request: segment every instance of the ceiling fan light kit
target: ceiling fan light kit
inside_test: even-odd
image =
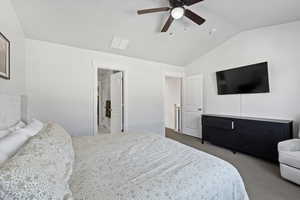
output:
[[[185,12],[185,9],[182,7],[176,7],[172,9],[171,12],[171,16],[175,19],[179,19],[183,17]]]
[[[204,0],[169,0],[170,6],[172,7],[163,7],[159,8],[147,9],[136,11],[139,15],[151,13],[162,12],[170,11],[170,15],[167,21],[161,31],[162,32],[167,32],[174,20],[178,20],[184,17],[184,16],[188,18],[195,23],[199,25],[202,25],[206,20],[201,17],[192,11],[188,9],[187,9],[183,6],[190,6],[203,1]]]

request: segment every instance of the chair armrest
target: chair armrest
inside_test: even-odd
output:
[[[289,140],[281,142],[278,145],[278,149],[279,153],[281,151],[300,151],[300,139],[291,139],[293,140]]]

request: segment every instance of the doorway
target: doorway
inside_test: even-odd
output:
[[[97,68],[97,101],[96,99],[97,105],[97,133],[102,134],[119,133],[124,132],[124,99],[123,97],[124,91],[123,72],[117,70]]]
[[[164,102],[165,106],[164,110],[165,116],[164,120],[165,122],[165,128],[170,130],[166,131],[173,131],[184,134],[199,138],[202,138],[202,128],[201,117],[203,113],[203,75],[186,76],[178,74],[174,76],[170,75],[164,76]]]
[[[178,77],[165,76],[165,97],[164,102],[165,100],[164,112],[165,120],[164,118],[165,124],[165,128],[173,130],[177,132],[181,132],[182,127],[181,129],[182,124],[181,120],[182,94],[182,78]]]

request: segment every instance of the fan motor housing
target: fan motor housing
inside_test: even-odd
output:
[[[176,7],[172,8],[171,12],[171,16],[175,19],[179,19],[183,17],[185,12],[185,8],[183,7]]]

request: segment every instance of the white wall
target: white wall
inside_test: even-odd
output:
[[[116,66],[121,66],[127,68],[126,74],[127,80],[126,84],[128,88],[126,97],[127,111],[128,131],[134,132],[139,131],[159,133],[164,135],[163,80],[163,75],[168,71],[176,71],[183,72],[183,68],[179,67],[137,59],[82,49],[50,43],[32,40],[26,40],[27,63],[28,71],[27,81],[29,100],[30,115],[45,121],[49,120],[59,122],[73,135],[93,135],[93,111],[95,75],[95,70],[92,65],[93,61],[97,63],[97,67]]]
[[[189,75],[203,73],[205,78],[204,103],[205,113],[226,114],[261,117],[292,119],[299,123],[300,119],[300,26],[300,21],[292,23],[263,28],[244,32],[234,37],[212,51],[187,66],[186,73]],[[215,72],[219,70],[257,63],[264,61],[269,61],[269,71],[271,92],[267,94],[231,95],[217,96],[217,90]]]
[[[0,93],[11,94],[15,95],[15,94],[19,95],[25,93],[25,41],[23,32],[18,19],[16,15],[10,0],[1,0],[0,7],[0,31],[4,36],[10,40],[11,50],[11,66],[10,64],[11,70],[11,80],[7,80],[0,78]]]
[[[166,77],[165,84],[166,84],[165,89],[165,125],[166,127],[171,129],[175,129],[175,109],[174,105],[176,104],[180,104],[181,102],[181,80],[180,78]]]

